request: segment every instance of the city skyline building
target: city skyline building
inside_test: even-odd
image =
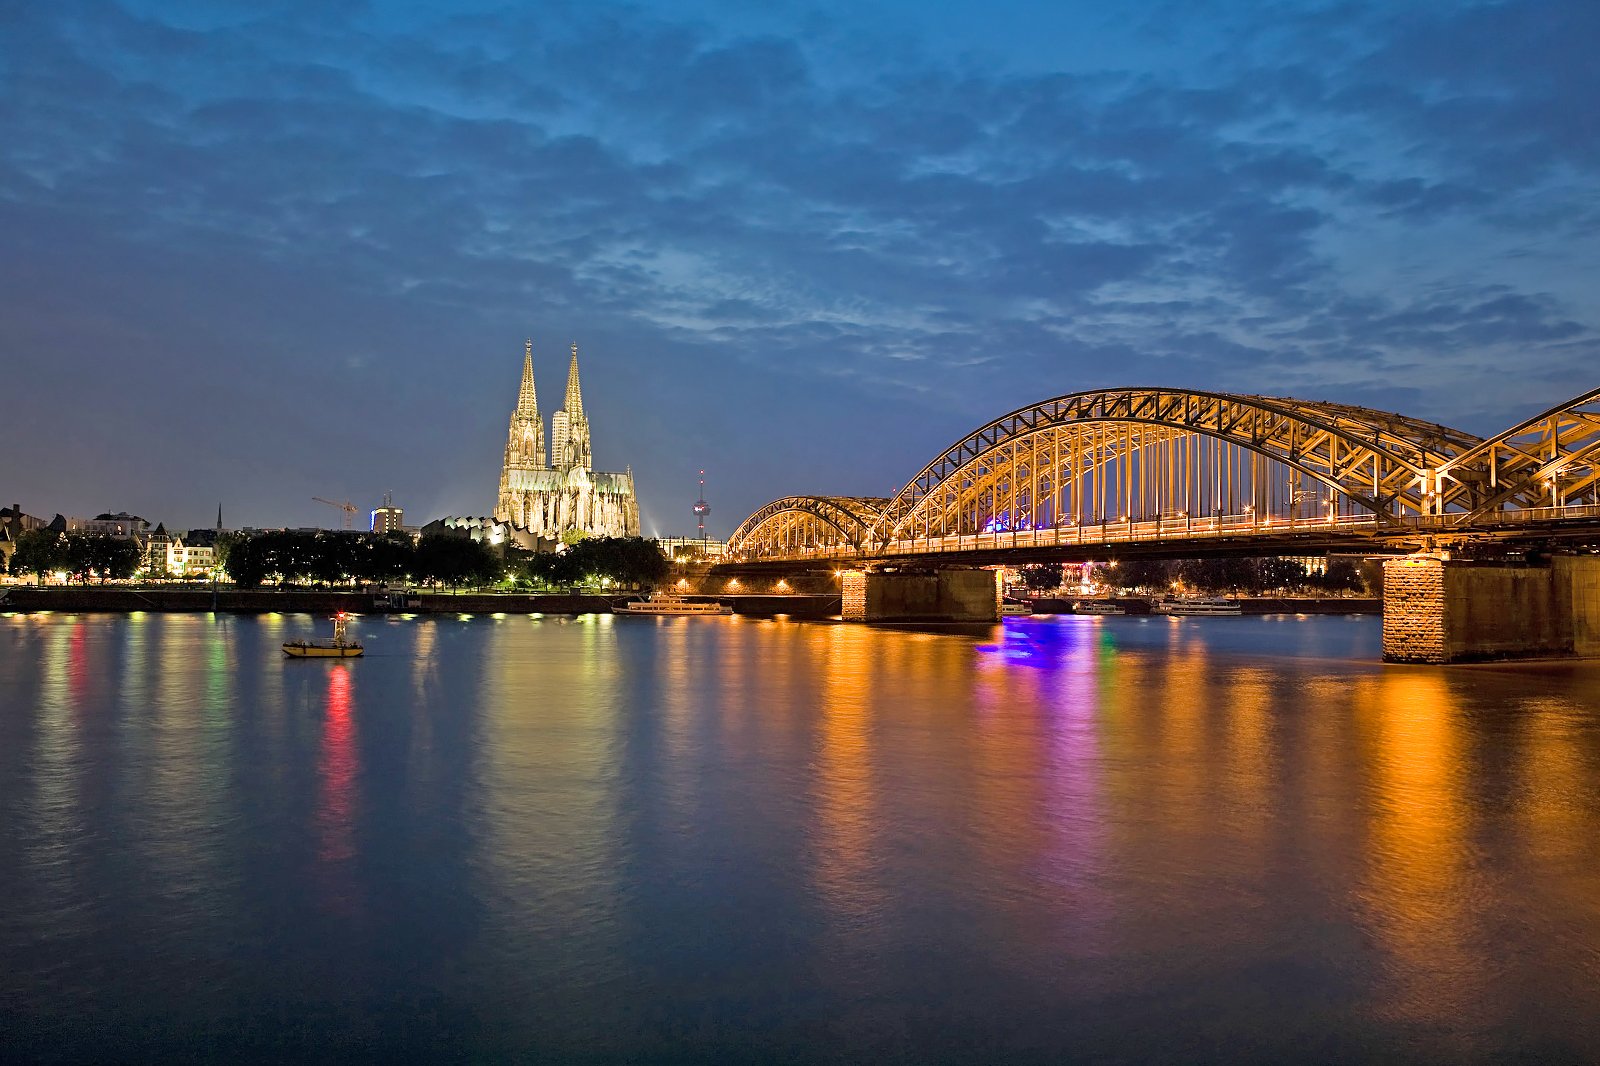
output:
[[[385,492],[382,505],[371,510],[369,530],[374,533],[404,532],[404,508],[394,505],[391,493]]]

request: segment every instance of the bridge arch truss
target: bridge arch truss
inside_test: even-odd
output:
[[[1595,389],[1509,429],[1446,461],[1435,472],[1435,488],[1442,513],[1456,515],[1465,523],[1513,511],[1518,512],[1600,506],[1600,389]]]
[[[1276,397],[1156,388],[1123,388],[1067,394],[1013,411],[968,434],[940,453],[891,498],[794,496],[776,500],[748,518],[730,540],[732,554],[747,559],[896,558],[935,554],[965,558],[1000,551],[1099,550],[1117,543],[1211,539],[1229,552],[1242,547],[1241,537],[1291,550],[1296,543],[1346,544],[1375,537],[1393,546],[1501,536],[1589,538],[1600,521],[1600,389],[1593,390],[1486,440],[1440,424],[1352,405]]]
[[[885,498],[875,497],[789,496],[773,501],[747,518],[729,538],[729,551],[746,559],[777,558],[805,559],[810,558],[825,559],[860,555],[870,550]]]
[[[1481,443],[1479,438],[1448,427],[1358,407],[1279,398],[1162,389],[1130,388],[1069,394],[1014,411],[962,438],[924,467],[884,508],[877,529],[879,546],[955,536],[1093,525],[1154,523],[1192,528],[1196,522],[1221,522],[1361,518],[1373,523],[1426,513],[1430,506],[1426,472]]]

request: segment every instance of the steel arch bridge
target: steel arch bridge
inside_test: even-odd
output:
[[[730,545],[734,542],[767,545],[771,550],[764,554],[781,554],[787,556],[857,554],[870,551],[876,544],[875,529],[888,499],[880,497],[789,496],[773,501],[750,516],[734,533]]]
[[[1472,450],[1443,464],[1435,473],[1441,514],[1457,516],[1457,524],[1467,524],[1497,515],[1522,514],[1596,503],[1600,478],[1600,389],[1595,389],[1476,445]]]
[[[1059,556],[1112,546],[1273,551],[1380,542],[1413,547],[1426,540],[1600,530],[1600,390],[1589,392],[1487,440],[1447,426],[1352,405],[1285,398],[1157,388],[1120,388],[1067,394],[1010,412],[961,438],[932,459],[891,498],[792,496],[773,501],[750,516],[730,538],[730,554],[742,562],[892,558],[1030,552]]]

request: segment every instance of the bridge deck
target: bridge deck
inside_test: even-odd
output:
[[[1472,518],[1453,514],[1417,517],[1380,524],[1372,514],[1292,519],[1247,514],[1102,523],[1033,530],[1016,530],[891,541],[862,551],[841,551],[838,545],[795,550],[778,555],[748,556],[733,561],[749,565],[806,562],[846,564],[869,560],[991,563],[1034,558],[1062,560],[1103,558],[1109,555],[1167,556],[1307,554],[1339,550],[1383,554],[1413,550],[1426,538],[1468,535],[1544,541],[1557,538],[1600,538],[1600,505],[1520,510]]]

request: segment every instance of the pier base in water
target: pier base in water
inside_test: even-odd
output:
[[[1389,662],[1445,663],[1507,658],[1600,656],[1600,556],[1558,556],[1545,564],[1486,563],[1424,554],[1384,562],[1383,659]]]
[[[890,571],[846,571],[842,576],[842,618],[847,621],[880,622],[995,622],[1000,618],[1001,574],[999,570],[969,569],[948,569],[926,572]]]

